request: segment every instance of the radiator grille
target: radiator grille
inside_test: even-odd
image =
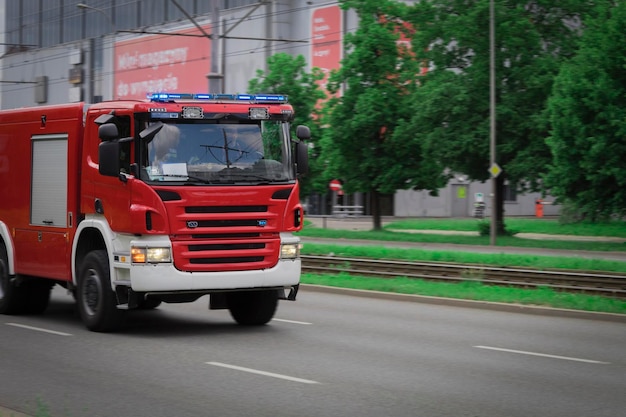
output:
[[[280,249],[279,223],[280,217],[278,213],[283,207],[271,208],[265,205],[228,205],[226,206],[187,206],[180,210],[175,219],[175,234],[172,238],[175,265],[178,269],[191,272],[210,271],[225,271],[266,269],[275,266],[278,261]]]

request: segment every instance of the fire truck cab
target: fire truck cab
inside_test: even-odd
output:
[[[279,299],[295,300],[300,278],[300,239],[293,234],[303,226],[303,209],[299,199],[298,175],[305,173],[308,165],[306,140],[311,134],[305,125],[294,129],[299,140],[291,138],[292,107],[284,95],[175,94],[158,92],[145,101],[112,101],[89,105],[83,103],[0,111],[0,314],[41,313],[47,308],[52,286],[59,283],[75,296],[82,320],[91,331],[111,331],[120,327],[126,310],[155,308],[161,303],[191,302],[210,294],[209,308],[227,308],[238,324],[261,325],[272,319]]]

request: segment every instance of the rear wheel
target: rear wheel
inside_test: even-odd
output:
[[[117,308],[115,295],[111,288],[109,265],[107,253],[105,250],[96,250],[89,253],[85,258],[80,269],[77,292],[77,299],[79,311],[82,319],[84,323],[89,330],[101,332],[113,331],[120,326],[123,318],[122,311]]]
[[[278,302],[278,292],[275,290],[265,290],[261,291],[246,291],[229,293],[227,296],[227,302],[230,313],[237,323],[244,325],[264,325],[272,319],[276,310]]]
[[[24,288],[17,285],[17,284],[9,274],[8,257],[4,243],[0,242],[0,314],[16,314],[22,312],[24,296]]]

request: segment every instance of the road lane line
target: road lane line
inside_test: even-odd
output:
[[[520,354],[558,359],[565,360],[581,362],[599,364],[610,364],[610,362],[606,362],[594,360],[578,358],[547,354],[509,349],[501,348],[486,346],[474,346],[475,348],[491,350]]]
[[[37,331],[53,334],[63,336],[72,336],[72,334],[57,331],[41,328],[26,325],[15,323],[5,323],[8,325],[21,328]]]
[[[312,325],[312,323],[308,322],[297,321],[284,319],[280,319],[274,318],[273,321],[276,321],[288,323],[306,325]]]
[[[227,364],[219,362],[206,362],[206,364],[221,367],[227,368],[260,375],[296,382],[308,384],[318,384],[319,382],[311,380],[303,379],[281,374],[272,373],[264,371]]]

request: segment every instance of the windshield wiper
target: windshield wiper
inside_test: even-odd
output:
[[[191,180],[199,182],[206,184],[210,184],[212,181],[199,177],[187,175],[177,174],[158,174],[155,179],[151,179],[153,180],[151,181],[164,182],[159,179],[164,178],[177,178],[181,180],[179,181],[187,181]]]
[[[265,182],[271,182],[277,180],[256,174],[250,173],[243,173],[239,175],[238,176],[246,178],[251,178]]]

